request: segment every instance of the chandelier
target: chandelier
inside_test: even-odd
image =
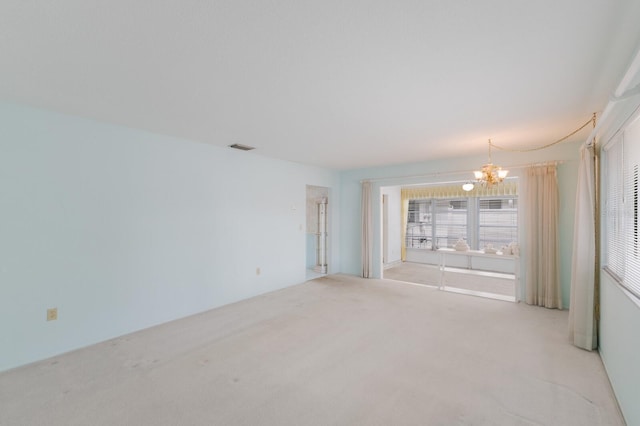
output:
[[[482,166],[481,170],[474,171],[475,178],[477,182],[488,187],[490,187],[495,184],[501,183],[507,176],[509,170],[504,170],[500,167],[493,164],[491,158],[491,148],[492,144],[490,139],[488,140],[489,148],[488,163]]]

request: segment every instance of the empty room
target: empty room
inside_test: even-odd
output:
[[[0,425],[640,425],[640,260],[638,210],[640,147],[640,6],[639,0],[449,1],[274,1],[57,2],[4,0],[0,9]]]

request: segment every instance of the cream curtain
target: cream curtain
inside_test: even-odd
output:
[[[580,154],[581,158],[579,166],[574,231],[572,270],[569,321],[569,333],[575,345],[584,349],[591,350],[597,348],[597,330],[594,313],[595,257],[595,182],[594,147],[582,146]]]
[[[366,181],[362,183],[361,205],[362,221],[361,249],[362,277],[367,278],[371,277],[373,273],[372,267],[373,267],[372,259],[373,255],[373,237],[372,216],[371,197],[372,191],[371,186],[371,182]]]
[[[526,303],[545,307],[562,309],[562,298],[559,277],[558,223],[559,207],[559,199],[557,181],[557,172],[555,163],[544,165],[527,167],[521,197],[525,199],[524,225],[526,230],[526,244],[525,248],[526,270],[526,284],[525,299]]]

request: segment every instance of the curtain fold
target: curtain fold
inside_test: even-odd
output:
[[[558,232],[559,200],[556,164],[547,164],[539,166],[531,166],[526,169],[522,195],[526,202],[525,226],[526,232],[526,282],[525,301],[529,304],[562,309],[562,297],[559,279],[559,265]]]
[[[580,161],[578,173],[578,184],[576,196],[576,210],[575,214],[570,302],[569,323],[569,333],[574,345],[591,351],[597,347],[597,330],[594,313],[595,270],[594,266],[595,256],[595,178],[594,147],[582,146],[580,153]]]
[[[372,261],[373,253],[373,229],[372,224],[371,187],[371,182],[367,181],[362,183],[361,208],[362,219],[361,242],[361,249],[362,277],[367,278],[371,277],[373,273],[373,265]]]

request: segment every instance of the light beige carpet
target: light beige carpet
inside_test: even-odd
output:
[[[0,374],[0,425],[456,425],[623,425],[598,353],[574,348],[567,339],[567,312],[448,293],[426,287],[340,275],[323,278],[173,322]]]
[[[480,271],[469,271],[452,268],[447,268],[444,277],[444,285],[453,289],[468,290],[472,292],[486,293],[501,296],[506,296],[515,300],[515,286],[513,278],[509,278],[504,274],[484,274]],[[411,262],[403,262],[403,263],[383,271],[384,278],[413,283],[424,284],[438,286],[440,282],[440,271],[438,266],[424,264]]]

